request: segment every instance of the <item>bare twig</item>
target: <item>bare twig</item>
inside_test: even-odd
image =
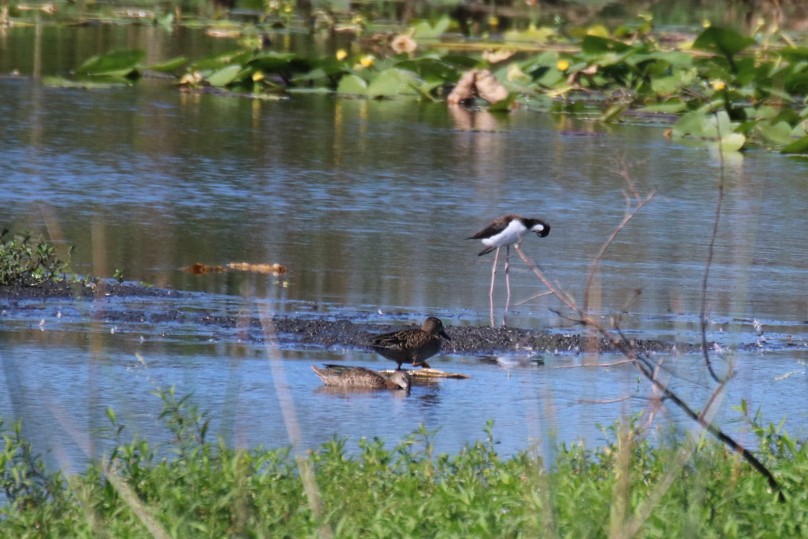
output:
[[[723,151],[721,148],[721,137],[720,124],[716,115],[716,127],[718,138],[719,170],[718,195],[714,214],[713,225],[708,245],[708,249],[701,289],[700,323],[702,342],[702,351],[705,363],[711,376],[716,382],[721,383],[721,380],[715,371],[713,366],[708,347],[707,338],[707,295],[709,279],[714,253],[714,248],[719,226],[724,194],[724,166]],[[727,378],[731,376],[730,370],[725,377]]]
[[[600,262],[608,249],[619,234],[645,205],[653,199],[656,194],[656,190],[652,190],[649,195],[639,198],[629,198],[627,194],[627,207],[622,220],[603,243],[589,268],[584,294],[583,311],[588,313],[590,302],[590,292],[595,275],[600,265]]]
[[[634,364],[638,370],[662,396],[662,399],[668,400],[721,442],[740,455],[759,473],[764,476],[772,489],[778,492],[778,500],[783,501],[784,497],[780,486],[773,474],[748,450],[708,419],[707,413],[723,391],[729,376],[721,380],[714,376],[719,385],[713,391],[704,410],[699,414],[665,383],[658,379],[659,364],[646,355],[638,352],[629,339],[616,326],[612,331],[605,327],[585,309],[579,308],[573,297],[552,283],[534,261],[525,254],[518,245],[515,245],[516,252],[526,265],[558,300],[571,311],[580,323],[592,329],[606,339]],[[653,196],[653,192],[647,197],[639,199],[637,208],[633,212],[629,211],[616,229],[605,242],[592,265],[596,267],[608,247],[627,223]]]
[[[547,295],[552,295],[552,293],[548,291],[544,291],[546,292],[541,292],[533,295],[525,299],[519,301],[514,304],[517,307],[522,305],[531,301]]]

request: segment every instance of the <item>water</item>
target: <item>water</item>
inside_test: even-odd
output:
[[[0,78],[0,180],[2,225],[43,232],[61,247],[76,245],[71,267],[80,272],[109,277],[119,268],[127,278],[194,293],[181,299],[53,300],[21,310],[0,301],[1,417],[23,417],[27,434],[69,470],[105,448],[106,407],[112,407],[134,435],[165,436],[156,419],[161,406],[152,391],[172,384],[211,411],[215,434],[238,446],[301,444],[309,448],[335,436],[379,436],[393,444],[422,424],[435,430],[438,450],[453,451],[482,436],[486,420],[493,419],[503,455],[560,441],[603,441],[597,425],[649,408],[650,391],[631,366],[581,367],[583,358],[572,354],[545,354],[539,366],[529,354],[492,359],[446,352],[435,365],[473,376],[416,388],[409,397],[389,394],[334,395],[321,391],[310,364],[335,361],[386,369],[391,363],[363,350],[278,348],[250,341],[243,332],[184,324],[119,323],[106,320],[104,312],[130,307],[158,313],[174,309],[255,316],[257,312],[350,317],[382,323],[417,323],[426,315],[439,315],[448,326],[488,324],[491,257],[477,257],[481,244],[464,240],[493,217],[510,212],[542,217],[553,225],[548,238],[528,237],[522,245],[554,281],[580,301],[591,260],[624,214],[626,181],[614,171],[629,163],[628,174],[641,193],[658,193],[611,245],[601,263],[592,303],[607,320],[641,289],[640,299],[626,307],[621,326],[632,336],[698,343],[701,280],[716,205],[720,160],[708,152],[671,143],[658,126],[609,126],[522,110],[503,118],[464,114],[440,104],[354,100],[302,95],[274,102],[182,93],[164,81],[142,80],[135,87],[88,91],[45,88],[25,77]],[[744,399],[768,421],[785,419],[788,432],[803,437],[808,433],[806,251],[808,162],[753,150],[725,161],[725,195],[708,292],[709,338],[734,353],[737,371],[718,417],[730,432],[750,442],[735,407]],[[541,284],[512,255],[513,326],[567,333],[580,331],[555,299],[541,295]],[[699,409],[711,391],[700,356],[672,355],[664,363],[678,373],[673,384]],[[285,264],[290,272],[280,277],[234,273],[194,276],[180,269],[196,262],[219,264],[238,261]],[[164,36],[165,48],[152,50],[154,62],[171,56],[177,43]],[[42,74],[67,70],[42,53]],[[505,296],[501,268],[495,301],[499,321]],[[757,351],[753,320],[762,324],[766,340]],[[675,413],[659,412],[659,417],[690,426]],[[14,57],[6,45],[0,58]]]

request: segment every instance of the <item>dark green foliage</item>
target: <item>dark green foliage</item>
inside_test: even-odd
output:
[[[57,257],[53,244],[41,238],[37,241],[33,241],[30,233],[20,234],[13,234],[7,229],[3,229],[0,233],[0,285],[27,286],[36,286],[48,280],[59,281],[64,279],[68,264]]]
[[[764,427],[749,419],[759,440],[760,454],[785,487],[785,502],[779,503],[764,479],[739,458],[711,440],[674,441],[661,447],[650,444],[633,423],[608,429],[609,443],[592,451],[577,444],[557,449],[549,466],[538,456],[525,452],[503,460],[496,452],[492,425],[487,426],[485,439],[469,445],[454,455],[434,454],[432,433],[422,427],[391,449],[381,439],[361,440],[357,453],[347,454],[345,440],[335,439],[313,452],[295,456],[287,449],[241,450],[206,441],[207,417],[186,397],[177,399],[172,390],[158,393],[164,404],[162,419],[175,439],[167,447],[154,449],[144,440],[120,441],[122,430],[113,412],[107,412],[119,442],[108,458],[65,483],[60,474],[49,474],[21,435],[19,426],[4,432],[0,472],[7,499],[0,507],[0,536],[81,536],[102,533],[111,537],[150,537],[163,534],[180,537],[305,537],[328,530],[336,537],[537,537],[542,536],[599,537],[627,532],[634,525],[641,536],[740,536],[801,537],[808,524],[808,489],[808,447],[771,426]],[[625,502],[624,514],[615,509]]]
[[[0,480],[6,499],[10,506],[18,510],[23,511],[41,507],[59,500],[64,493],[64,483],[59,473],[53,474],[48,472],[40,456],[35,454],[30,443],[22,435],[22,426],[20,422],[16,422],[9,431],[5,427],[4,423],[0,418],[0,430],[3,440],[3,449],[0,455]]]

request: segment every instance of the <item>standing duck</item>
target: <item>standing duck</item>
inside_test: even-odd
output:
[[[372,340],[370,347],[384,357],[397,363],[397,370],[401,370],[401,365],[406,362],[424,368],[430,368],[426,361],[440,351],[443,337],[451,342],[451,339],[445,331],[442,321],[435,317],[428,317],[423,323],[420,329],[407,329],[375,336]]]

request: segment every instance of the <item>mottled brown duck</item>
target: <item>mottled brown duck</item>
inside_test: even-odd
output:
[[[451,338],[445,331],[442,321],[435,317],[428,317],[423,323],[421,329],[406,329],[376,336],[372,339],[370,347],[384,357],[397,363],[397,370],[401,370],[401,365],[406,362],[424,368],[430,368],[426,361],[440,351],[443,337],[451,342]]]
[[[312,365],[313,370],[326,386],[333,387],[364,389],[403,389],[409,392],[411,385],[411,377],[404,371],[395,371],[390,374],[384,374],[362,367],[327,364],[322,369]]]

